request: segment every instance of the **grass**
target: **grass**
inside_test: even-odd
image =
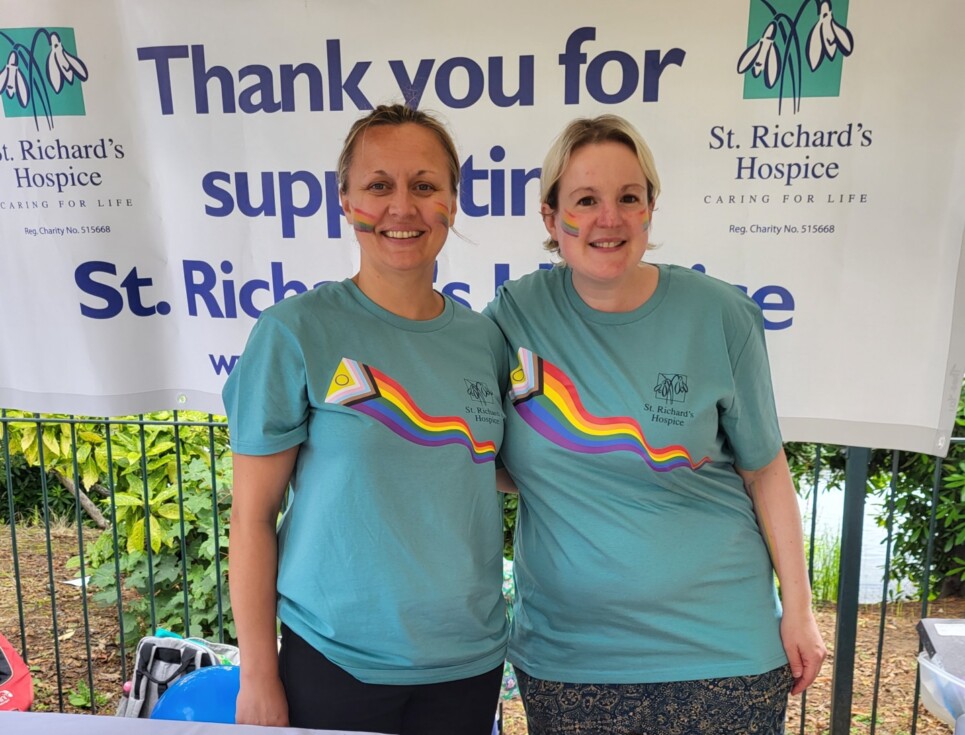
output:
[[[814,542],[813,570],[812,575],[812,591],[813,599],[817,602],[837,602],[840,573],[840,539],[827,532],[823,532],[815,537]],[[805,557],[810,559],[810,538],[805,538]]]

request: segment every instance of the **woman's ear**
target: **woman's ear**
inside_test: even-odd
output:
[[[556,241],[557,237],[556,225],[557,213],[546,203],[542,203],[540,210],[544,225],[550,237]]]
[[[346,220],[349,225],[354,225],[352,214],[352,209],[350,204],[349,204],[347,196],[341,194],[340,199],[340,204]]]

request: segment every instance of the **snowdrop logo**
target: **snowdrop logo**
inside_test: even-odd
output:
[[[844,58],[850,55],[854,48],[853,36],[846,26],[849,0],[834,0],[833,9],[831,0],[751,0],[748,27],[748,45],[737,61],[737,72],[745,77],[743,99],[777,98],[779,114],[785,100],[790,100],[794,112],[799,112],[801,99],[805,97],[836,97],[839,93]]]
[[[20,28],[16,29],[0,29],[0,60],[6,60],[0,72],[0,97],[5,118],[32,117],[38,130],[42,118],[49,129],[53,128],[53,118],[57,116],[83,116],[85,112],[82,83],[88,79],[88,69],[78,55],[73,28]]]

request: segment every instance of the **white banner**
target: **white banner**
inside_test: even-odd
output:
[[[451,125],[463,162],[460,215],[438,265],[437,288],[479,310],[492,298],[497,285],[548,262],[538,210],[538,169],[552,138],[574,117],[613,112],[631,119],[651,144],[664,187],[653,219],[651,260],[696,267],[745,289],[763,307],[784,438],[945,453],[965,367],[965,86],[965,6],[957,0],[910,4],[905,0],[742,0],[658,2],[505,2],[443,7],[437,2],[141,2],[0,1],[0,315],[0,407],[111,416],[173,407],[221,413],[220,389],[259,311],[287,295],[354,273],[358,247],[340,212],[333,168],[351,122],[379,103],[403,101],[437,112]]]

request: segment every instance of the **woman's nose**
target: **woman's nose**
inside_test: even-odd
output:
[[[619,225],[619,216],[617,207],[615,203],[601,202],[598,212],[598,225],[604,227],[613,227]]]
[[[414,209],[414,198],[411,192],[405,189],[399,188],[391,196],[389,202],[389,211],[395,214],[410,214]]]

